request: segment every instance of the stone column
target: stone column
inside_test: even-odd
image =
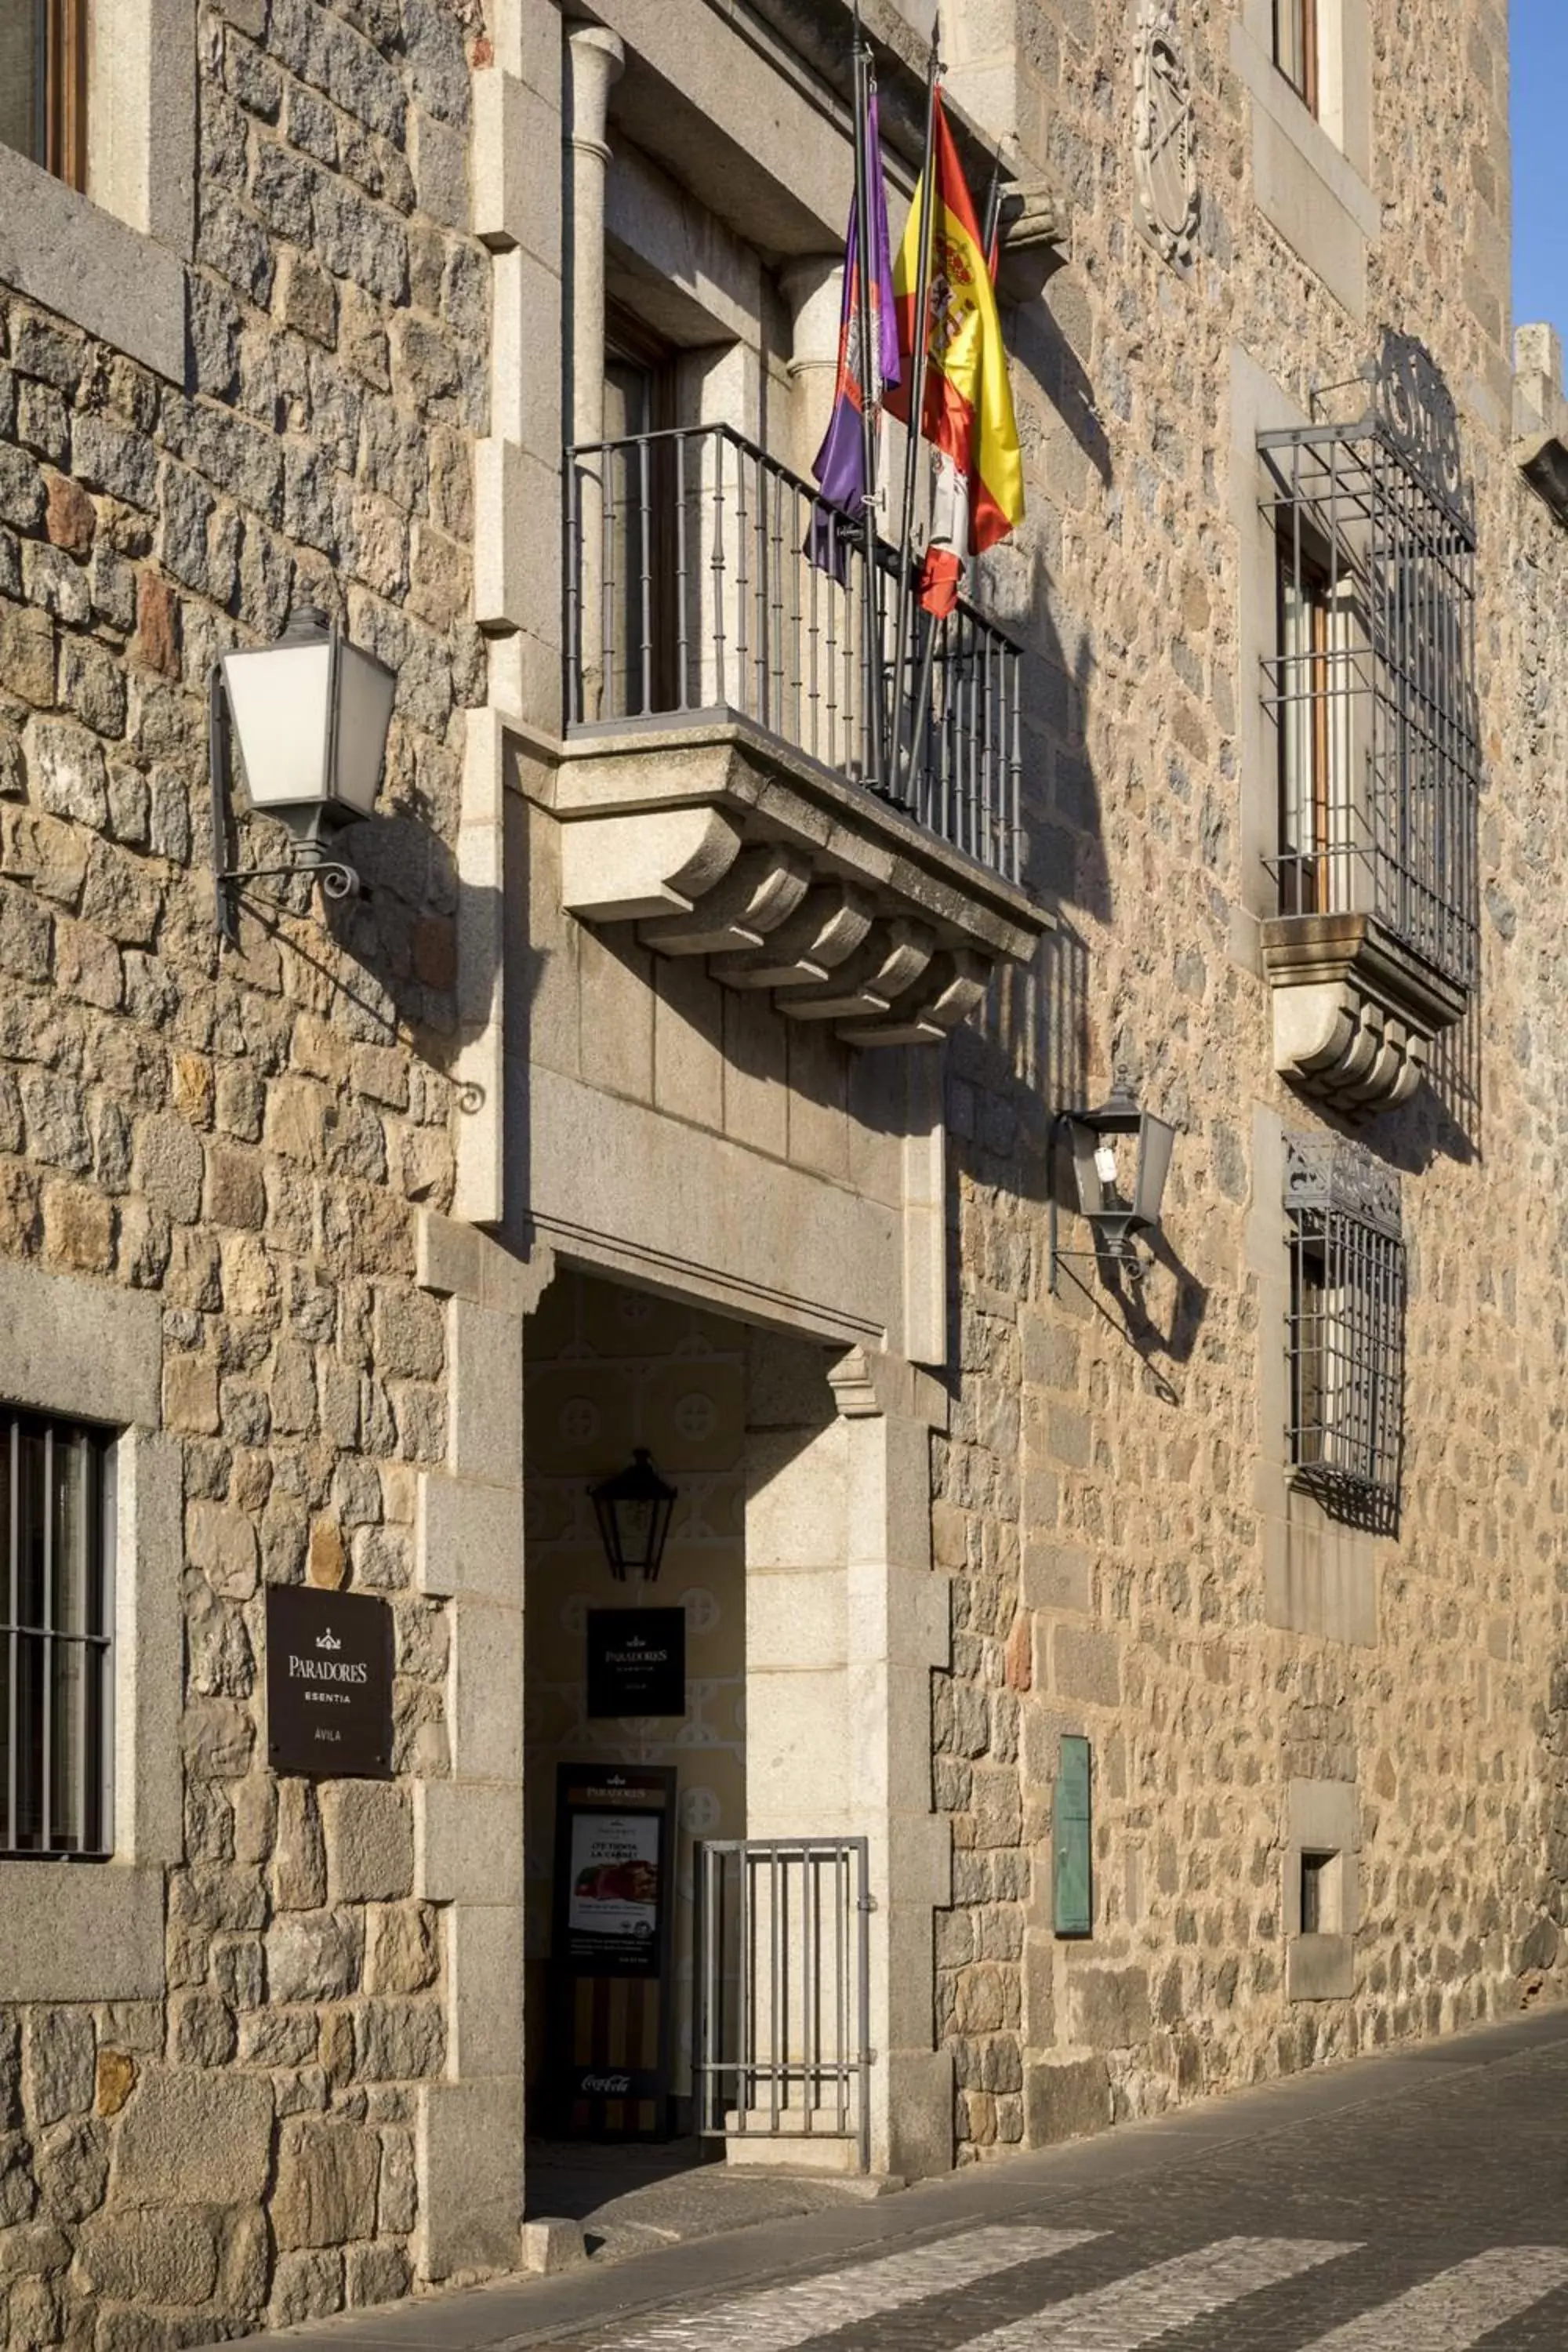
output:
[[[792,331],[790,359],[792,462],[797,471],[806,475],[827,428],[837,368],[842,282],[842,256],[814,256],[787,262],[779,271],[779,283],[790,313]]]
[[[921,2178],[951,2168],[954,2092],[951,2054],[933,2049],[934,1979],[932,1914],[952,1903],[951,1827],[932,1811],[931,1671],[949,1663],[949,1583],[931,1567],[930,1432],[945,1418],[945,1400],[937,1385],[903,1360],[855,1350],[826,1370],[823,1353],[760,1337],[754,1350],[747,1452],[747,1834],[752,1836],[865,1835],[870,1867],[871,2162],[874,2171]],[[772,2143],[773,2160],[785,2166],[800,2158],[788,2139]],[[730,2151],[757,2162],[767,2143]]]
[[[946,1398],[936,1381],[902,1360],[855,1349],[829,1373],[847,1442],[847,1687],[852,1830],[870,1841],[871,1919],[872,2167],[876,2170],[916,2179],[948,2170],[953,2161],[954,2094],[952,2052],[934,2047],[934,1912],[952,1906],[952,1824],[933,1810],[931,1674],[951,1661],[951,1586],[931,1566],[930,1437],[946,1420]]]
[[[416,1895],[445,1908],[447,2074],[418,2088],[419,2277],[435,2282],[465,2269],[515,2267],[523,2205],[524,2086],[523,2016],[522,1324],[548,1272],[548,1263],[524,1265],[473,1230],[431,1212],[420,1221],[419,1285],[445,1300],[449,1405],[446,1466],[421,1474],[416,1572],[418,1591],[445,1597],[450,1654],[445,1706],[450,1774],[415,1784]]]
[[[574,445],[601,441],[604,432],[605,306],[605,193],[610,152],[605,136],[609,92],[624,64],[624,47],[616,36],[599,26],[583,26],[569,33],[566,47],[564,287],[567,373],[564,408]],[[578,470],[581,617],[580,656],[584,719],[600,714],[604,686],[601,600],[602,481],[595,471]]]

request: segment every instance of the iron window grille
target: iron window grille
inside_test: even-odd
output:
[[[111,1445],[107,1433],[26,1412],[0,1412],[0,1858],[106,1858],[110,1849],[111,1664],[110,1538],[113,1517]]]
[[[1473,489],[1463,471],[1455,405],[1432,360],[1420,343],[1385,329],[1363,413],[1343,424],[1316,415],[1308,426],[1262,432],[1258,446],[1267,478],[1264,507],[1277,539],[1279,587],[1276,652],[1264,659],[1266,705],[1275,719],[1279,749],[1279,843],[1270,865],[1284,915],[1366,913],[1435,971],[1467,989],[1475,983],[1478,932],[1478,813],[1480,765],[1474,630],[1476,533]]]
[[[1334,1517],[1377,1532],[1393,1533],[1397,1528],[1402,1457],[1405,1270],[1397,1178],[1363,1149],[1330,1136],[1286,1138],[1286,1204],[1290,1265],[1289,1457],[1295,1483],[1313,1494]]]

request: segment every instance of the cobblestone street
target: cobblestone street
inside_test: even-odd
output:
[[[1045,2155],[1020,2158],[894,2196],[638,2258],[290,2332],[283,2342],[324,2352],[476,2352],[571,2343],[582,2352],[1563,2352],[1568,2336],[1568,2012],[1553,2011],[1224,2100]]]

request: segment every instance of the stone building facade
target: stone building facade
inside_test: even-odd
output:
[[[962,0],[942,13],[949,102],[976,190],[1000,152],[1008,227],[999,280],[1026,465],[1026,525],[981,566],[942,707],[986,795],[896,803],[858,782],[852,609],[806,604],[805,475],[831,396],[850,159],[841,0],[603,0],[592,22],[542,0],[91,0],[76,141],[7,114],[0,153],[0,1460],[89,1465],[107,1707],[90,1776],[79,1717],[30,1715],[22,1541],[0,1554],[0,2337],[139,2352],[388,2299],[516,2263],[530,2116],[553,2115],[557,1765],[677,1773],[668,2085],[689,2121],[703,1942],[692,1910],[698,1840],[864,1840],[868,2070],[840,2155],[916,2176],[1554,1995],[1563,1853],[1560,1151],[1568,1071],[1557,1037],[1567,411],[1550,332],[1510,345],[1505,12],[1319,0],[1311,58],[1281,52],[1273,0]],[[341,839],[363,887],[337,903],[286,872],[240,886],[235,943],[214,928],[207,690],[221,655],[276,638],[297,606],[320,606],[398,680],[378,809]],[[395,1641],[391,1769],[374,1779],[275,1771],[264,1699],[267,1591],[284,1584],[380,1598]],[[686,1715],[594,1717],[578,1667],[586,1613],[614,1598],[587,1496],[642,1444],[679,1491],[658,1598],[686,1615]],[[1057,1121],[1122,1077],[1179,1131],[1148,1278],[1102,1280],[1086,1247]],[[1336,883],[1363,849],[1390,739],[1451,952]],[[868,0],[897,226],[917,159],[929,10]],[[1456,585],[1408,615],[1434,541],[1368,550],[1391,481],[1433,513]],[[1381,1235],[1374,1356],[1329,1233]],[[1339,1479],[1360,1414],[1393,1449],[1394,1484]],[[249,869],[288,863],[284,836],[242,814],[227,854]],[[1310,471],[1326,447],[1369,488],[1348,522]],[[1088,1742],[1089,1827],[1068,1821],[1062,1741]],[[1014,703],[965,720],[978,646]],[[1068,1842],[1088,1855],[1088,1929],[1068,1932]],[[1281,640],[1292,593],[1321,635]],[[799,2158],[802,2115],[761,2156]]]

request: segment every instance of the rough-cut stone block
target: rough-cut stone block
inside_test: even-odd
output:
[[[24,2085],[28,2107],[34,2123],[42,2127],[68,2116],[85,2114],[92,2106],[95,2084],[95,2037],[91,2014],[83,2009],[30,2009],[26,2012],[24,2036]]]
[[[1026,1540],[1023,1549],[1023,1593],[1027,1608],[1037,1611],[1068,1610],[1087,1613],[1092,1606],[1090,1565],[1087,1553],[1078,1547],[1036,1538]]]
[[[367,1916],[366,1991],[378,1994],[420,1991],[433,1983],[439,1968],[439,1942],[436,1913],[421,1904],[404,1904],[371,1911]]]
[[[1072,1969],[1069,1977],[1075,2029],[1073,2038],[1081,2044],[1100,2050],[1131,2046],[1146,2038],[1151,2029],[1148,1976],[1143,1969],[1131,1968],[1121,1969]]]
[[[273,2000],[330,2000],[344,1998],[355,1986],[359,1966],[358,1926],[353,1916],[321,1911],[284,1915],[274,1922],[266,1937],[268,1982]]]
[[[407,2292],[410,2277],[407,2257],[401,2246],[383,2243],[352,2245],[345,2257],[346,2303],[350,2309],[395,2301]]]
[[[588,2259],[582,2222],[558,2217],[541,2217],[523,2221],[520,2235],[520,2268],[533,2274],[550,2274],[575,2267]]]
[[[278,1827],[272,1866],[273,1899],[279,1910],[317,1910],[326,1900],[326,1878],[323,1843],[315,1789],[310,1781],[286,1777],[279,1784]]]
[[[211,2294],[217,2274],[217,2246],[214,2221],[205,2212],[177,2208],[165,2211],[138,2210],[105,2213],[89,2221],[82,2230],[78,2262],[82,2282],[91,2293],[105,2299],[179,2307],[203,2303]],[[199,2186],[200,2150],[190,2150],[190,2186]]]
[[[201,2201],[216,2205],[254,2203],[262,2198],[269,2172],[273,2120],[273,2094],[270,2080],[237,2072],[148,2072],[118,2126],[111,2179],[110,2203],[127,2206],[163,2206],[190,2200],[194,2150],[200,2150]]]
[[[103,2048],[99,2051],[96,2070],[96,2111],[102,2116],[113,2116],[121,2111],[136,2084],[138,2072],[134,2059],[129,2053]]]
[[[1089,1629],[1058,1625],[1053,1639],[1054,1686],[1059,1696],[1108,1706],[1119,1705],[1121,1694],[1118,1643],[1112,1634]]]
[[[356,2012],[354,2069],[356,2079],[370,2081],[407,2081],[432,2077],[441,2073],[446,2051],[445,2017],[442,2004],[435,2000],[406,2001],[369,2001]]]
[[[343,2298],[342,2258],[339,2252],[286,2252],[278,2259],[268,2317],[273,2327],[291,2326],[310,2318],[325,2316],[342,2309]]]
[[[1025,2075],[1026,2144],[1038,2148],[1108,2129],[1111,2120],[1109,2076],[1106,2062],[1101,2056],[1079,2058],[1049,2058],[1026,2066]]]
[[[31,2164],[31,2152],[27,2139],[19,2133],[0,2137],[0,2232],[32,2219],[38,2200]]]
[[[380,2166],[380,2143],[376,2134],[353,2123],[300,2121],[286,2126],[270,2213],[279,2249],[335,2246],[374,2235],[376,2189]]]
[[[412,1815],[406,1793],[394,1784],[361,1780],[324,1784],[320,1795],[324,1827],[330,1899],[334,1902],[390,1901],[409,1895],[413,1890],[414,1853]]]

